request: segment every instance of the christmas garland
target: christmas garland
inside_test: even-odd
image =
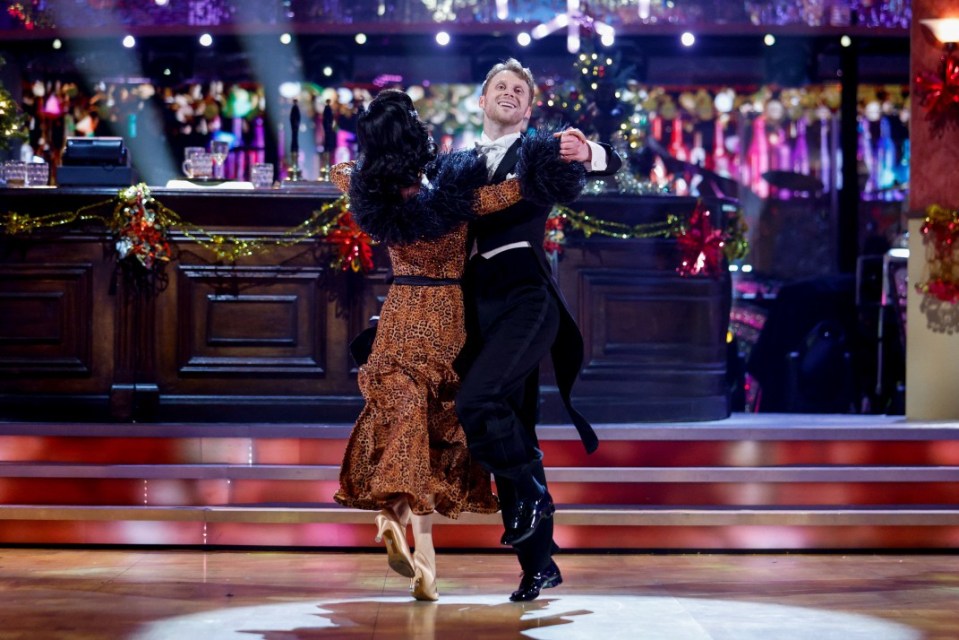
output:
[[[744,258],[750,247],[746,238],[747,227],[742,212],[737,212],[736,217],[726,229],[714,226],[712,214],[700,199],[689,218],[685,220],[674,214],[668,214],[663,221],[632,225],[599,219],[563,206],[555,206],[547,222],[544,249],[560,256],[566,241],[566,229],[570,228],[581,233],[587,238],[594,234],[623,239],[675,238],[681,252],[680,264],[676,270],[681,276],[708,275],[718,275],[723,267],[721,257],[731,261]]]
[[[959,238],[959,211],[948,209],[939,205],[932,205],[927,208],[925,218],[920,230],[927,249],[927,261],[928,279],[915,285],[917,292],[931,296],[941,301],[956,304],[959,300],[959,259],[957,259],[957,242]]]
[[[176,213],[153,198],[148,187],[143,183],[121,190],[115,199],[99,202],[71,211],[35,216],[9,212],[0,217],[0,227],[6,235],[24,235],[35,230],[66,225],[81,221],[98,220],[113,232],[118,261],[137,265],[147,272],[154,272],[174,256],[169,235],[175,229],[212,253],[221,261],[236,262],[239,258],[265,253],[276,247],[286,247],[314,239],[321,239],[335,248],[329,266],[342,271],[365,272],[373,269],[373,240],[352,220],[346,195],[328,203],[301,223],[276,237],[241,238],[207,231],[196,225],[186,222]],[[633,225],[600,219],[564,206],[555,206],[547,222],[543,248],[558,255],[562,253],[569,228],[588,238],[594,234],[623,239],[675,238],[682,254],[677,271],[683,276],[716,275],[722,267],[721,256],[733,261],[744,257],[749,248],[745,237],[746,227],[741,212],[725,231],[713,225],[712,214],[700,200],[687,220],[670,213],[663,221]],[[112,211],[108,216],[97,212],[110,207]]]
[[[176,229],[211,252],[221,261],[234,262],[240,258],[264,253],[276,247],[285,247],[320,237],[336,248],[330,266],[345,271],[367,271],[373,268],[372,239],[358,227],[348,211],[345,196],[326,204],[297,226],[286,231],[279,237],[241,238],[207,231],[196,225],[183,221],[178,214],[155,200],[143,183],[122,190],[115,199],[88,205],[77,210],[37,216],[8,212],[0,219],[0,228],[8,235],[24,234],[40,229],[93,220],[101,221],[114,234],[118,260],[134,260],[147,271],[157,269],[161,263],[171,259],[172,253],[169,237],[172,230]],[[112,206],[112,213],[108,216],[95,212]]]

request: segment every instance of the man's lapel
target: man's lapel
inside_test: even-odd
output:
[[[512,172],[517,162],[519,152],[522,142],[522,135],[510,147],[499,164],[491,179],[491,183],[499,183],[505,180],[508,175]]]

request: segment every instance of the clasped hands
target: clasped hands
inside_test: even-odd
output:
[[[560,145],[559,154],[561,159],[567,162],[579,162],[588,163],[591,159],[591,150],[586,137],[579,129],[573,128],[569,128],[562,131],[552,134],[560,139]]]

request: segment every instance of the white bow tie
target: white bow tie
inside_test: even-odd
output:
[[[480,154],[487,155],[491,154],[504,153],[508,150],[510,145],[504,144],[506,143],[496,141],[486,144],[476,141],[475,143],[476,149]]]

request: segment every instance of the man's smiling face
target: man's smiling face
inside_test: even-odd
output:
[[[524,79],[510,71],[504,70],[495,75],[488,84],[486,91],[479,99],[479,105],[487,118],[501,127],[510,128],[518,127],[530,114],[532,97],[529,87]]]

